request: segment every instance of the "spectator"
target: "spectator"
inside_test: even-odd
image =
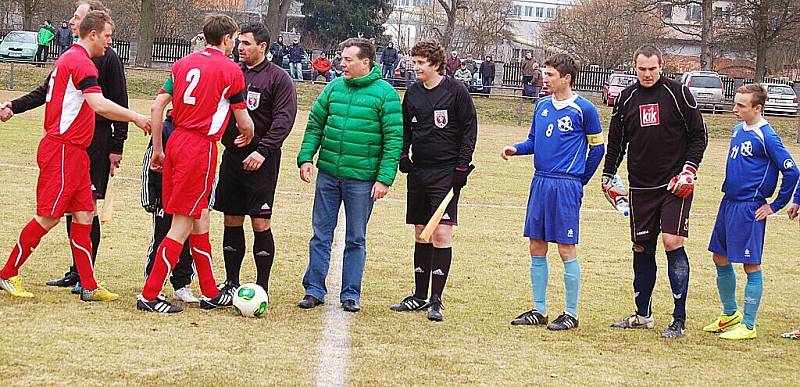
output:
[[[523,92],[523,96],[530,97],[534,96],[532,91],[533,85],[532,81],[534,77],[534,71],[536,62],[533,58],[531,52],[526,52],[525,57],[521,63],[522,75]]]
[[[334,79],[342,76],[343,75],[342,64],[342,60],[341,51],[336,51],[335,55],[332,61],[331,78]]]
[[[534,69],[533,78],[531,82],[533,86],[532,91],[532,96],[534,100],[538,99],[541,90],[543,86],[543,76],[538,62],[534,61]]]
[[[318,76],[323,75],[327,83],[332,80],[331,73],[332,63],[328,59],[325,52],[321,52],[319,56],[312,61],[312,74],[311,79],[313,84],[315,82]]]
[[[282,63],[285,51],[285,46],[283,42],[283,36],[278,36],[277,40],[270,45],[269,52],[271,55],[271,62],[279,67],[282,67]]]
[[[495,65],[493,61],[491,56],[487,55],[485,58],[484,62],[481,63],[480,68],[480,72],[482,80],[483,92],[488,96],[491,91],[491,86],[494,82],[495,72]]]
[[[467,54],[466,59],[465,58],[464,62],[466,65],[466,67],[474,77],[475,75],[478,71],[478,67],[476,63],[473,58],[473,54]]]
[[[399,61],[398,50],[394,47],[392,42],[389,42],[388,46],[384,49],[382,53],[380,58],[380,62],[382,65],[382,77],[385,79],[393,80],[396,68]]]
[[[400,60],[400,64],[401,72],[404,72],[405,87],[409,87],[413,83],[416,81],[416,75],[415,71],[416,67],[415,67],[413,59],[409,52],[407,55],[403,55]]]
[[[466,67],[466,63],[462,62],[460,66],[459,70],[456,71],[455,75],[455,79],[462,82],[469,88],[472,80],[472,74]]]
[[[289,63],[290,75],[293,79],[301,81],[303,80],[302,64],[305,54],[305,50],[299,42],[299,38],[294,38],[291,46],[287,47],[285,54],[289,56]]]
[[[447,59],[446,66],[446,75],[451,76],[449,77],[454,77],[455,73],[459,68],[462,61],[459,59],[457,51],[452,51],[451,56]]]
[[[48,58],[49,46],[52,41],[55,37],[55,30],[52,26],[50,20],[46,20],[44,25],[41,26],[38,32],[38,46],[37,51],[35,57],[37,62],[46,62]]]
[[[66,21],[63,21],[61,27],[57,30],[56,37],[56,43],[59,49],[59,56],[71,47],[73,42],[73,34]]]

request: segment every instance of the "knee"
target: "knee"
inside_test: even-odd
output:
[[[675,235],[664,234],[662,238],[663,239],[664,247],[665,251],[673,251],[678,249],[684,246],[684,237],[679,236]]]
[[[722,256],[715,254],[713,254],[712,259],[715,265],[718,266],[727,266],[729,263],[728,259],[726,256]]]
[[[632,246],[632,250],[635,256],[642,254],[650,256],[650,255],[654,256],[656,249],[656,240],[648,240],[641,242],[634,242]]]
[[[252,218],[252,227],[254,232],[264,232],[270,230],[271,226],[271,222],[270,219],[258,218]]]
[[[577,256],[576,245],[570,245],[558,244],[558,250],[560,257],[563,261],[571,260]]]

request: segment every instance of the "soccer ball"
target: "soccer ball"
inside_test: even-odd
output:
[[[268,306],[268,296],[266,292],[260,285],[249,283],[240,286],[236,291],[233,301],[234,308],[237,314],[247,317],[259,317],[264,314]]]

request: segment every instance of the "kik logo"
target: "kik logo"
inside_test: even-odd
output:
[[[639,106],[640,120],[640,124],[642,127],[660,125],[660,111],[658,103],[654,104],[641,105]]]

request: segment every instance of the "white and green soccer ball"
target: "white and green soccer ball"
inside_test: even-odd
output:
[[[266,312],[268,305],[268,296],[266,292],[261,286],[251,283],[240,285],[240,287],[236,290],[233,301],[234,308],[237,314],[247,317],[260,317]]]

